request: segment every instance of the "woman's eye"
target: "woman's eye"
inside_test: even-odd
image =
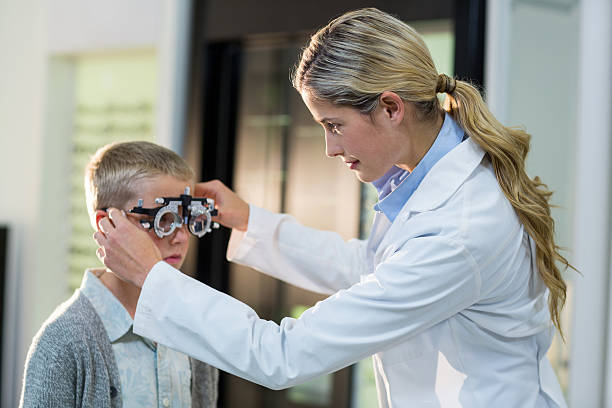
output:
[[[335,134],[338,134],[339,132],[339,125],[335,124],[336,123],[327,122],[326,125],[327,129],[331,132]]]

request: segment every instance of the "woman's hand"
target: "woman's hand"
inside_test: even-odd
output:
[[[246,231],[248,226],[249,212],[249,205],[230,189],[217,179],[209,182],[197,183],[195,187],[194,195],[198,197],[205,197],[213,199],[218,210],[218,215],[212,219],[226,227],[242,231]]]
[[[94,235],[94,239],[99,246],[97,253],[98,257],[116,276],[141,288],[149,272],[156,263],[162,260],[160,251],[146,232],[129,221],[123,212],[112,208],[108,212],[108,217],[103,218],[98,222],[99,230]]]

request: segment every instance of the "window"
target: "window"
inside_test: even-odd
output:
[[[89,55],[79,56],[74,59],[74,78],[75,100],[73,126],[71,159],[70,198],[71,230],[69,242],[69,286],[73,289],[79,286],[85,269],[101,265],[95,254],[97,246],[92,238],[93,233],[86,206],[83,182],[84,168],[93,153],[101,146],[115,141],[147,140],[152,141],[154,137],[155,100],[157,87],[157,70],[155,53],[151,51],[144,51],[117,54]]]

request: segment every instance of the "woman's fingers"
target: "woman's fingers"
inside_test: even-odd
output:
[[[162,259],[159,250],[146,232],[128,221],[125,213],[116,209],[109,209],[108,216],[99,221],[100,231],[94,232],[94,239],[100,247],[96,253],[105,266],[122,279],[141,287],[151,268]]]
[[[103,234],[108,234],[113,228],[114,230],[114,226],[108,217],[104,217],[98,222],[98,226],[100,230]]]
[[[104,248],[107,244],[107,242],[106,237],[102,231],[97,231],[93,234],[93,238],[97,245],[99,246],[96,251],[96,255],[100,261],[104,264],[105,264],[105,258],[106,256]]]
[[[218,180],[215,180],[207,182],[197,183],[195,187],[195,193],[197,196],[210,198],[214,200],[218,211],[218,215],[214,220],[229,228],[234,228],[245,231],[248,225],[249,209],[248,203],[243,200],[234,192]]]
[[[219,191],[225,189],[229,190],[221,181],[217,180],[212,180],[212,181],[196,183],[194,194],[199,197],[205,197],[210,198],[218,202],[217,196]]]
[[[101,231],[96,231],[93,235],[93,239],[95,240],[99,247],[103,247],[106,242],[106,238],[105,234]]]
[[[99,260],[103,263],[104,263],[105,253],[104,254],[104,249],[101,247],[100,247],[96,249],[96,254]]]
[[[108,211],[108,217],[113,226],[113,227],[119,229],[120,227],[124,227],[127,224],[131,225],[127,219],[127,217],[124,211],[123,210],[119,210],[115,208],[110,208]]]

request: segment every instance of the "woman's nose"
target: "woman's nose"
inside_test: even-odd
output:
[[[334,135],[327,131],[325,132],[326,150],[326,155],[331,158],[340,155],[342,155],[343,151],[341,146],[340,145],[335,139]]]

